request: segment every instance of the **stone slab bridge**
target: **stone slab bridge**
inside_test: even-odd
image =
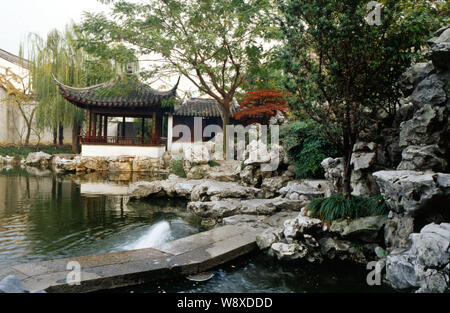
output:
[[[41,291],[52,293],[84,293],[138,285],[164,279],[171,279],[199,273],[209,270],[251,252],[257,248],[256,241],[257,234],[261,232],[261,228],[252,228],[247,225],[228,225],[177,240],[152,248],[130,251],[124,251],[105,254],[54,260],[35,263],[16,265],[0,270],[0,280],[9,275],[16,275],[23,283],[26,289],[32,292]],[[81,266],[81,285],[72,285],[67,282],[67,277],[71,270],[67,270],[68,262],[78,261]]]

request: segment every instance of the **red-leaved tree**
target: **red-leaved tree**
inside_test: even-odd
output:
[[[287,96],[287,92],[269,89],[260,89],[262,90],[246,92],[242,101],[239,101],[240,109],[234,116],[234,118],[249,124],[257,122],[263,124],[268,124],[271,117],[276,115],[277,111],[286,112],[288,107],[285,97]]]

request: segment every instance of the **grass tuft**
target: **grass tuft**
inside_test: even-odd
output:
[[[352,196],[348,199],[341,194],[336,194],[326,198],[320,198],[312,200],[307,207],[307,209],[311,214],[312,217],[319,218],[323,220],[331,222],[332,221],[342,219],[353,219],[370,216],[383,215],[388,214],[389,210],[382,196],[378,195],[370,197]]]

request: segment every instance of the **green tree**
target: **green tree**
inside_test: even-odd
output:
[[[87,39],[81,43],[88,51],[106,57],[116,57],[120,54],[124,59],[136,52],[142,55],[155,54],[162,57],[161,63],[156,63],[147,71],[147,75],[157,75],[178,73],[183,75],[203,93],[215,99],[221,107],[224,135],[231,113],[234,97],[245,81],[249,73],[266,55],[263,39],[273,30],[272,23],[273,6],[270,0],[205,0],[201,1],[181,0],[151,0],[141,3],[124,1],[102,0],[106,3],[113,3],[112,18],[108,18],[103,14],[87,14],[80,28]]]
[[[421,9],[414,10],[415,5],[413,1],[382,0],[381,25],[368,25],[366,18],[370,12],[367,6],[368,1],[356,0],[278,0],[281,15],[279,20],[284,44],[282,56],[286,73],[284,84],[294,97],[292,104],[321,125],[329,140],[342,149],[344,156],[343,194],[349,198],[351,191],[350,183],[351,171],[350,162],[354,145],[360,133],[377,122],[377,113],[382,109],[392,116],[398,104],[399,92],[395,85],[399,77],[412,62],[420,57],[420,51],[431,31],[438,26],[435,8],[428,1],[419,1]]]
[[[53,79],[53,75],[66,84],[76,87],[85,87],[112,79],[116,75],[117,67],[112,61],[92,57],[76,45],[79,35],[71,27],[67,27],[64,33],[54,30],[49,33],[45,41],[36,35],[31,35],[28,43],[29,47],[30,70],[32,79],[33,90],[36,95],[38,103],[36,114],[36,122],[42,127],[53,129],[55,136],[59,130],[59,143],[62,144],[62,134],[64,126],[72,126],[72,148],[75,153],[78,149],[78,136],[80,132],[82,123],[85,117],[83,111],[67,101],[61,96],[58,88]]]

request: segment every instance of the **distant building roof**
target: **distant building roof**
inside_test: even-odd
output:
[[[61,95],[70,102],[82,108],[98,108],[119,110],[134,109],[143,109],[162,105],[162,101],[167,100],[172,97],[175,97],[179,82],[169,91],[158,91],[143,83],[138,81],[132,83],[123,81],[112,81],[84,88],[76,88],[65,85],[53,77],[60,90]],[[115,93],[115,89],[123,89],[126,94],[122,95]]]
[[[174,116],[200,117],[221,117],[221,111],[222,107],[220,105],[215,99],[197,98],[192,98],[185,101],[179,105],[175,106]],[[236,112],[237,108],[236,106],[232,106],[232,115]]]
[[[29,64],[29,61],[6,51],[2,49],[0,49],[0,58],[1,58],[8,61],[9,62],[14,64],[20,66],[27,68]]]

